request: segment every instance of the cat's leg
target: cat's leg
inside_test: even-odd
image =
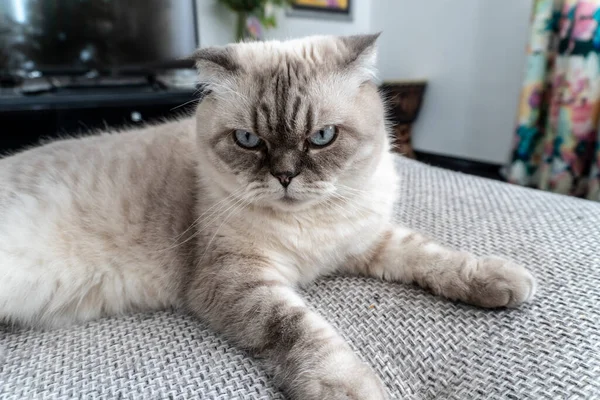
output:
[[[260,257],[230,254],[217,257],[211,265],[200,267],[190,281],[186,296],[189,309],[240,346],[250,350],[266,360],[278,384],[290,398],[303,400],[342,399],[380,400],[386,398],[385,390],[377,377],[365,364],[361,362],[346,343],[322,317],[309,310],[284,276],[272,264]]]
[[[511,307],[532,299],[536,287],[534,278],[525,268],[508,260],[491,256],[479,258],[469,253],[456,251],[440,245],[420,234],[400,226],[389,226],[367,253],[349,263],[348,267],[351,271],[388,280],[416,284],[446,298],[457,300],[483,307]]]

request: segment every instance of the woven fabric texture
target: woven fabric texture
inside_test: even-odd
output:
[[[483,310],[437,298],[416,287],[380,282],[373,279],[338,277],[321,279],[303,292],[310,306],[325,316],[351,344],[358,354],[380,374],[395,399],[600,399],[600,204],[536,191],[429,167],[414,161],[398,159],[402,182],[397,209],[398,220],[451,246],[471,251],[479,255],[496,254],[510,257],[530,268],[538,279],[539,287],[535,302],[514,310]],[[234,347],[189,316],[167,311],[94,321],[84,326],[45,332],[0,327],[0,399],[284,399],[271,383],[260,363]]]

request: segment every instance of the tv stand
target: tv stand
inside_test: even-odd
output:
[[[0,89],[0,123],[3,133],[0,137],[0,154],[16,151],[38,143],[43,139],[51,139],[66,135],[84,133],[91,130],[117,128],[139,125],[148,122],[159,121],[192,113],[201,97],[201,90],[161,88],[157,85],[142,85],[99,87],[64,87],[33,94],[25,94],[9,89]]]

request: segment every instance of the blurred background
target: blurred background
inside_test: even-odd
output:
[[[391,118],[395,123],[395,151],[439,166],[520,184],[593,199],[598,196],[597,128],[600,105],[600,35],[598,28],[600,1],[587,0],[327,0],[0,0],[0,153],[14,151],[36,143],[42,138],[133,125],[184,115],[193,110],[201,93],[192,64],[184,59],[196,48],[229,43],[238,40],[286,39],[316,34],[347,35],[383,31],[379,41],[379,66],[382,91],[392,106]]]

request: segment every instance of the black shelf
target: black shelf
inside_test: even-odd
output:
[[[36,94],[30,94],[26,95],[14,93],[10,90],[6,89],[0,91],[0,113],[15,111],[44,110],[73,109],[90,108],[120,105],[145,105],[170,104],[192,100],[197,91],[188,89],[178,89],[158,90],[150,86],[130,88],[126,87],[78,89],[62,89]]]
[[[76,135],[100,129],[110,129],[127,127],[189,115],[194,111],[201,95],[197,90],[169,89],[158,89],[149,85],[145,87],[131,87],[62,89],[51,92],[29,95],[13,93],[6,89],[2,89],[0,99],[0,155],[16,151],[37,144],[43,139],[52,139],[67,135]]]

